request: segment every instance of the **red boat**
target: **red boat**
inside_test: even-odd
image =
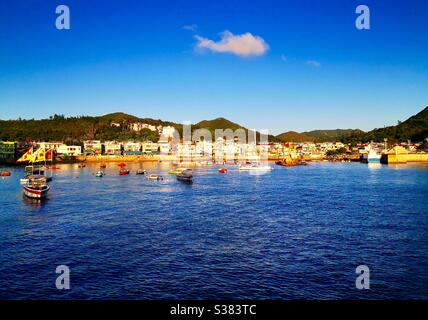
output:
[[[6,170],[0,172],[0,176],[3,177],[11,176],[11,172]]]
[[[126,166],[126,163],[119,163],[118,166],[122,168]]]
[[[107,167],[107,165],[106,164],[102,164],[101,163],[100,168],[104,168],[103,169]]]
[[[227,168],[222,168],[218,170],[220,174],[221,173],[224,174],[228,172]]]
[[[130,171],[126,169],[122,169],[119,171],[119,175],[122,175],[120,176],[124,175],[128,175],[130,172]]]
[[[58,170],[61,168],[58,166],[46,166],[46,169],[51,170]]]

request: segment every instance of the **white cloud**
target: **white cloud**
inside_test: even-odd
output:
[[[221,36],[220,41],[215,42],[215,41],[199,36],[195,36],[197,40],[196,49],[206,49],[210,50],[214,52],[225,53],[230,53],[242,57],[259,56],[263,55],[267,52],[269,48],[268,44],[264,40],[264,39],[258,36],[254,36],[250,33],[247,33],[239,35],[234,35],[229,31],[225,31],[220,34]]]
[[[197,24],[194,24],[190,25],[186,25],[182,27],[184,30],[193,31],[191,32],[196,32],[198,28],[198,25]]]
[[[310,66],[316,67],[320,67],[321,66],[320,62],[319,62],[315,60],[310,60],[306,61],[306,64]]]

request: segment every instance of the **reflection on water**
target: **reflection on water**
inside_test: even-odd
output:
[[[100,179],[93,175],[100,169],[98,164],[89,164],[83,169],[75,165],[62,165],[54,174],[48,201],[40,203],[23,198],[19,179],[23,173],[23,168],[12,168],[12,177],[0,180],[0,298],[155,299],[230,299],[234,298],[281,299],[428,298],[426,283],[428,276],[428,174],[427,165],[368,165],[356,163],[318,163],[297,167],[278,167],[265,175],[252,175],[229,165],[227,174],[218,173],[218,167],[194,167],[194,184],[183,184],[167,172],[172,168],[168,163],[127,164],[132,174],[120,177],[118,164],[107,164],[106,175]],[[58,292],[54,287],[55,267],[64,263],[72,269],[72,291]],[[372,290],[363,292],[355,289],[355,267],[361,264],[367,264],[374,276],[371,280]],[[164,181],[150,181],[143,175],[135,175],[138,169],[164,176]]]
[[[373,170],[378,170],[382,168],[383,164],[379,163],[368,163],[367,165],[368,169]]]

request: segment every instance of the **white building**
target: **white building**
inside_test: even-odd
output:
[[[36,144],[41,148],[44,148],[45,150],[49,150],[51,149],[55,151],[57,151],[59,147],[63,146],[65,145],[61,142],[40,142]]]
[[[63,145],[59,146],[57,150],[56,150],[58,154],[61,154],[69,156],[79,156],[83,153],[81,151],[81,146],[72,146]]]
[[[167,139],[172,138],[170,139],[174,138],[174,133],[175,135],[176,129],[172,126],[165,126],[167,127],[163,127],[161,133],[161,137]]]
[[[157,153],[159,147],[157,143],[152,143],[154,142],[147,141],[142,143],[142,151],[145,153]]]
[[[86,151],[90,151],[89,150],[94,152],[100,154],[102,150],[102,145],[100,140],[87,140],[83,142],[84,146],[84,150]]]

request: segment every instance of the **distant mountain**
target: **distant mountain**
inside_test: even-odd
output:
[[[116,140],[120,141],[131,140],[148,140],[157,141],[159,137],[158,133],[145,128],[139,133],[129,131],[128,125],[135,122],[141,122],[156,125],[172,125],[173,123],[152,119],[143,119],[123,113],[113,113],[102,116],[90,117],[91,116],[69,117],[67,118],[63,115],[56,115],[52,116],[48,119],[34,120],[36,119],[25,120],[21,119],[17,120],[0,121],[0,140],[19,141],[63,141],[68,144],[78,144],[85,140],[97,139],[104,140]],[[120,124],[118,126],[111,125],[114,123]]]
[[[36,119],[24,120],[0,120],[0,141],[63,141],[68,144],[79,144],[85,140],[111,140],[124,141],[133,140],[140,141],[149,140],[157,142],[159,138],[158,132],[148,129],[144,129],[139,132],[130,131],[130,125],[134,123],[142,123],[157,126],[172,126],[176,128],[182,137],[183,128],[182,124],[150,118],[141,118],[121,112],[92,117],[90,116],[70,117],[67,118],[62,115],[56,115],[52,116],[48,119],[34,120]],[[192,130],[203,128],[210,130],[214,138],[214,129],[231,129],[234,131],[241,128],[245,130],[248,138],[248,129],[240,125],[223,118],[219,118],[212,120],[204,120],[192,126]],[[268,136],[269,141],[278,141],[274,136]],[[257,133],[257,139],[259,139],[259,133]]]
[[[275,137],[278,139],[282,142],[294,142],[298,143],[305,142],[313,142],[315,139],[315,137],[293,131],[289,131],[278,135]]]
[[[331,142],[340,141],[343,135],[348,135],[357,130],[351,129],[336,129],[334,130],[316,130],[305,132],[300,133],[293,131],[288,131],[276,136],[280,141],[285,142],[293,142],[297,143],[306,142],[313,142],[317,143],[324,142]]]
[[[355,131],[355,129],[335,129],[333,130],[316,130],[305,132],[302,133],[302,134],[313,137],[315,142],[330,142],[339,141],[344,135],[348,135]]]
[[[212,120],[204,120],[197,123],[193,128],[193,129],[197,129],[201,128],[208,129],[211,133],[214,138],[215,136],[215,130],[218,129],[230,129],[234,131],[240,129],[241,129],[245,130],[247,138],[248,140],[248,131],[249,129],[242,126],[229,120],[220,117]],[[276,137],[272,135],[268,135],[268,138],[269,142],[280,142],[280,140],[276,138]],[[256,138],[258,142],[260,138],[260,133],[256,131]]]
[[[221,117],[211,120],[205,120],[198,122],[195,126],[199,128],[204,128],[209,130],[213,132],[217,129],[225,129],[230,128],[228,129],[236,130],[241,128],[247,130],[246,128],[240,125]]]
[[[403,122],[398,122],[397,126],[391,126],[383,128],[379,128],[368,132],[356,131],[347,135],[342,138],[342,141],[348,143],[368,142],[372,141],[379,142],[383,142],[386,137],[390,143],[399,142],[403,142],[409,140],[416,142],[421,142],[428,137],[428,107],[425,107],[422,111]]]

